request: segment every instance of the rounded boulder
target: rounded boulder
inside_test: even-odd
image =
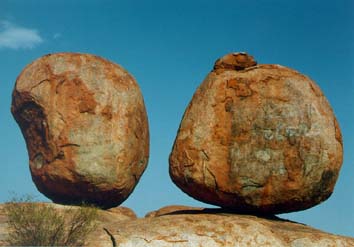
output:
[[[20,127],[26,141],[32,178],[39,191],[57,203],[66,204],[80,204],[84,202],[104,208],[114,207],[122,203],[134,189],[146,167],[149,155],[149,134],[147,117],[143,98],[138,85],[133,77],[120,66],[104,59],[93,55],[73,53],[58,53],[44,56],[36,60],[25,68],[17,79],[13,94],[11,111]]]
[[[186,193],[198,200],[234,210],[238,212],[260,214],[277,214],[307,209],[327,199],[333,191],[342,162],[342,139],[339,125],[327,100],[316,83],[307,77],[294,70],[278,65],[258,65],[253,58],[245,53],[231,53],[216,61],[214,68],[196,91],[184,114],[169,160],[170,175],[174,183]]]

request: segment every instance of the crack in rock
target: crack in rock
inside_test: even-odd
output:
[[[110,238],[112,243],[112,246],[115,247],[117,246],[116,241],[114,237],[107,228],[103,228],[103,229],[107,234],[107,236],[108,234]]]

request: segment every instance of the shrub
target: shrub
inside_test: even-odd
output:
[[[48,204],[42,204],[34,203],[27,198],[26,199],[14,200],[5,204],[4,210],[8,217],[9,232],[8,242],[10,245],[21,246],[82,246],[86,237],[95,227],[95,221],[97,218],[97,211],[95,208],[86,206],[76,207],[70,207],[66,209],[59,210]]]

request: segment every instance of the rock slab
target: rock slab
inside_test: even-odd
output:
[[[55,202],[63,204],[79,204],[84,202],[104,208],[114,207],[122,203],[134,189],[146,167],[149,155],[149,137],[147,116],[142,95],[138,85],[132,76],[120,66],[104,59],[93,55],[73,53],[58,53],[47,55],[38,59],[26,67],[17,79],[13,94],[11,111],[20,127],[26,141],[32,178],[39,191]]]
[[[342,162],[342,137],[338,123],[327,100],[315,82],[294,70],[278,65],[257,65],[253,58],[244,53],[234,53],[217,60],[213,70],[206,78],[196,91],[184,114],[169,160],[170,164],[170,175],[174,183],[186,193],[198,200],[240,212],[255,214],[277,214],[307,209],[327,199],[332,193]]]
[[[354,238],[335,235],[323,232],[302,224],[288,221],[275,217],[264,218],[255,216],[232,214],[224,210],[196,208],[183,206],[168,206],[147,214],[148,218],[137,219],[134,213],[130,209],[122,207],[113,208],[108,210],[99,210],[96,229],[87,237],[84,247],[109,247],[113,246],[130,247],[162,246],[167,247],[187,247],[191,246],[216,247],[220,246],[231,247],[257,247],[261,246],[278,247],[354,247]],[[6,239],[9,230],[6,223],[7,217],[3,210],[3,205],[0,205],[0,246],[7,246]],[[58,211],[73,207],[52,204]],[[44,203],[36,203],[40,207]]]
[[[338,236],[320,231],[305,225],[280,219],[275,217],[269,218],[265,218],[247,215],[242,215],[232,214],[222,210],[214,209],[184,209],[175,211],[171,211],[166,214],[160,214],[167,209],[165,208],[156,211],[158,217],[151,217],[152,214],[148,214],[149,218],[120,222],[116,225],[115,229],[111,229],[111,233],[116,242],[116,246],[125,247],[141,246],[168,247],[185,247],[192,246],[215,247],[221,246],[232,247],[268,247],[349,247],[354,246],[354,238]]]

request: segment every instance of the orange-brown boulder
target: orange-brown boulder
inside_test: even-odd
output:
[[[198,200],[240,212],[269,214],[282,213],[307,209],[327,199],[332,193],[342,162],[342,138],[338,123],[327,100],[316,83],[307,77],[291,69],[278,65],[257,65],[253,58],[244,53],[236,53],[227,55],[216,62],[214,69],[206,78],[196,91],[184,114],[170,157],[170,175],[174,183],[186,193]]]
[[[114,207],[122,203],[133,190],[145,169],[148,161],[149,151],[149,137],[147,117],[142,95],[138,85],[132,76],[120,66],[94,55],[71,53],[59,53],[44,56],[33,62],[24,69],[17,79],[13,94],[11,111],[20,127],[26,141],[32,178],[39,191],[57,203],[66,204],[79,204],[84,202],[106,208]]]

